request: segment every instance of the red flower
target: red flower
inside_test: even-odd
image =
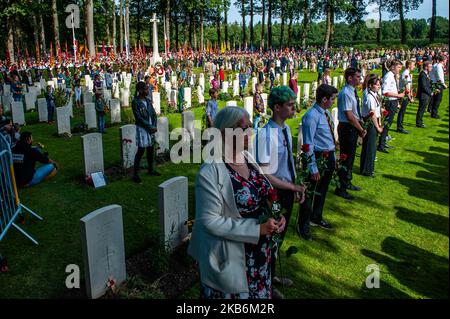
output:
[[[323,154],[323,158],[327,159],[329,156],[329,152],[328,151],[324,151]]]
[[[347,154],[341,153],[340,155],[340,159],[341,161],[345,161],[348,157]]]
[[[308,153],[310,149],[310,145],[308,144],[303,144],[301,148],[301,149],[304,153]]]
[[[372,110],[369,114],[369,116],[370,118],[374,116],[374,112]]]
[[[277,190],[272,188],[268,190],[268,199],[273,202],[273,201],[277,201],[278,199]]]
[[[406,80],[409,76],[407,75],[405,75]]]
[[[385,95],[383,96],[388,97],[388,94],[390,93],[387,92],[383,94]]]
[[[383,112],[383,116],[385,117],[389,115],[389,111],[388,110],[384,110]]]

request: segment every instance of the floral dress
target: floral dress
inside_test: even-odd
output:
[[[201,298],[208,299],[272,299],[271,260],[272,250],[270,244],[271,236],[261,236],[257,245],[245,243],[246,269],[249,292],[235,293],[225,293],[207,286],[201,283]],[[262,213],[261,205],[266,198],[271,186],[265,177],[257,172],[253,167],[249,166],[250,172],[249,178],[246,179],[241,176],[227,164],[225,164],[229,172],[233,187],[235,200],[238,211],[243,218],[251,218],[258,219]]]

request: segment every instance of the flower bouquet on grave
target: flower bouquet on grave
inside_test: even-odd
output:
[[[54,97],[55,107],[63,107],[67,105],[68,101],[68,99],[67,92],[60,87],[59,87],[55,89],[54,93]]]

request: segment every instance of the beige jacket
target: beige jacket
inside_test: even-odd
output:
[[[196,209],[195,222],[190,243],[188,249],[188,253],[199,262],[201,282],[210,287],[226,293],[235,293],[248,292],[246,271],[244,243],[258,244],[260,236],[260,226],[257,219],[243,219],[238,212],[235,201],[232,183],[227,169],[224,163],[205,163],[201,167],[196,179],[195,197],[196,201]],[[261,170],[257,164],[252,164],[260,173]],[[250,163],[254,163],[251,158],[249,158]]]

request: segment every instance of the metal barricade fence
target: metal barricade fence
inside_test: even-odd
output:
[[[36,214],[28,208],[21,204],[19,198],[14,174],[13,159],[11,148],[11,144],[9,136],[0,133],[0,185],[1,189],[0,198],[0,242],[6,234],[9,228],[12,226],[18,230],[34,243],[37,245],[37,241],[14,222],[18,215],[23,213],[23,209],[40,220],[43,218]]]

